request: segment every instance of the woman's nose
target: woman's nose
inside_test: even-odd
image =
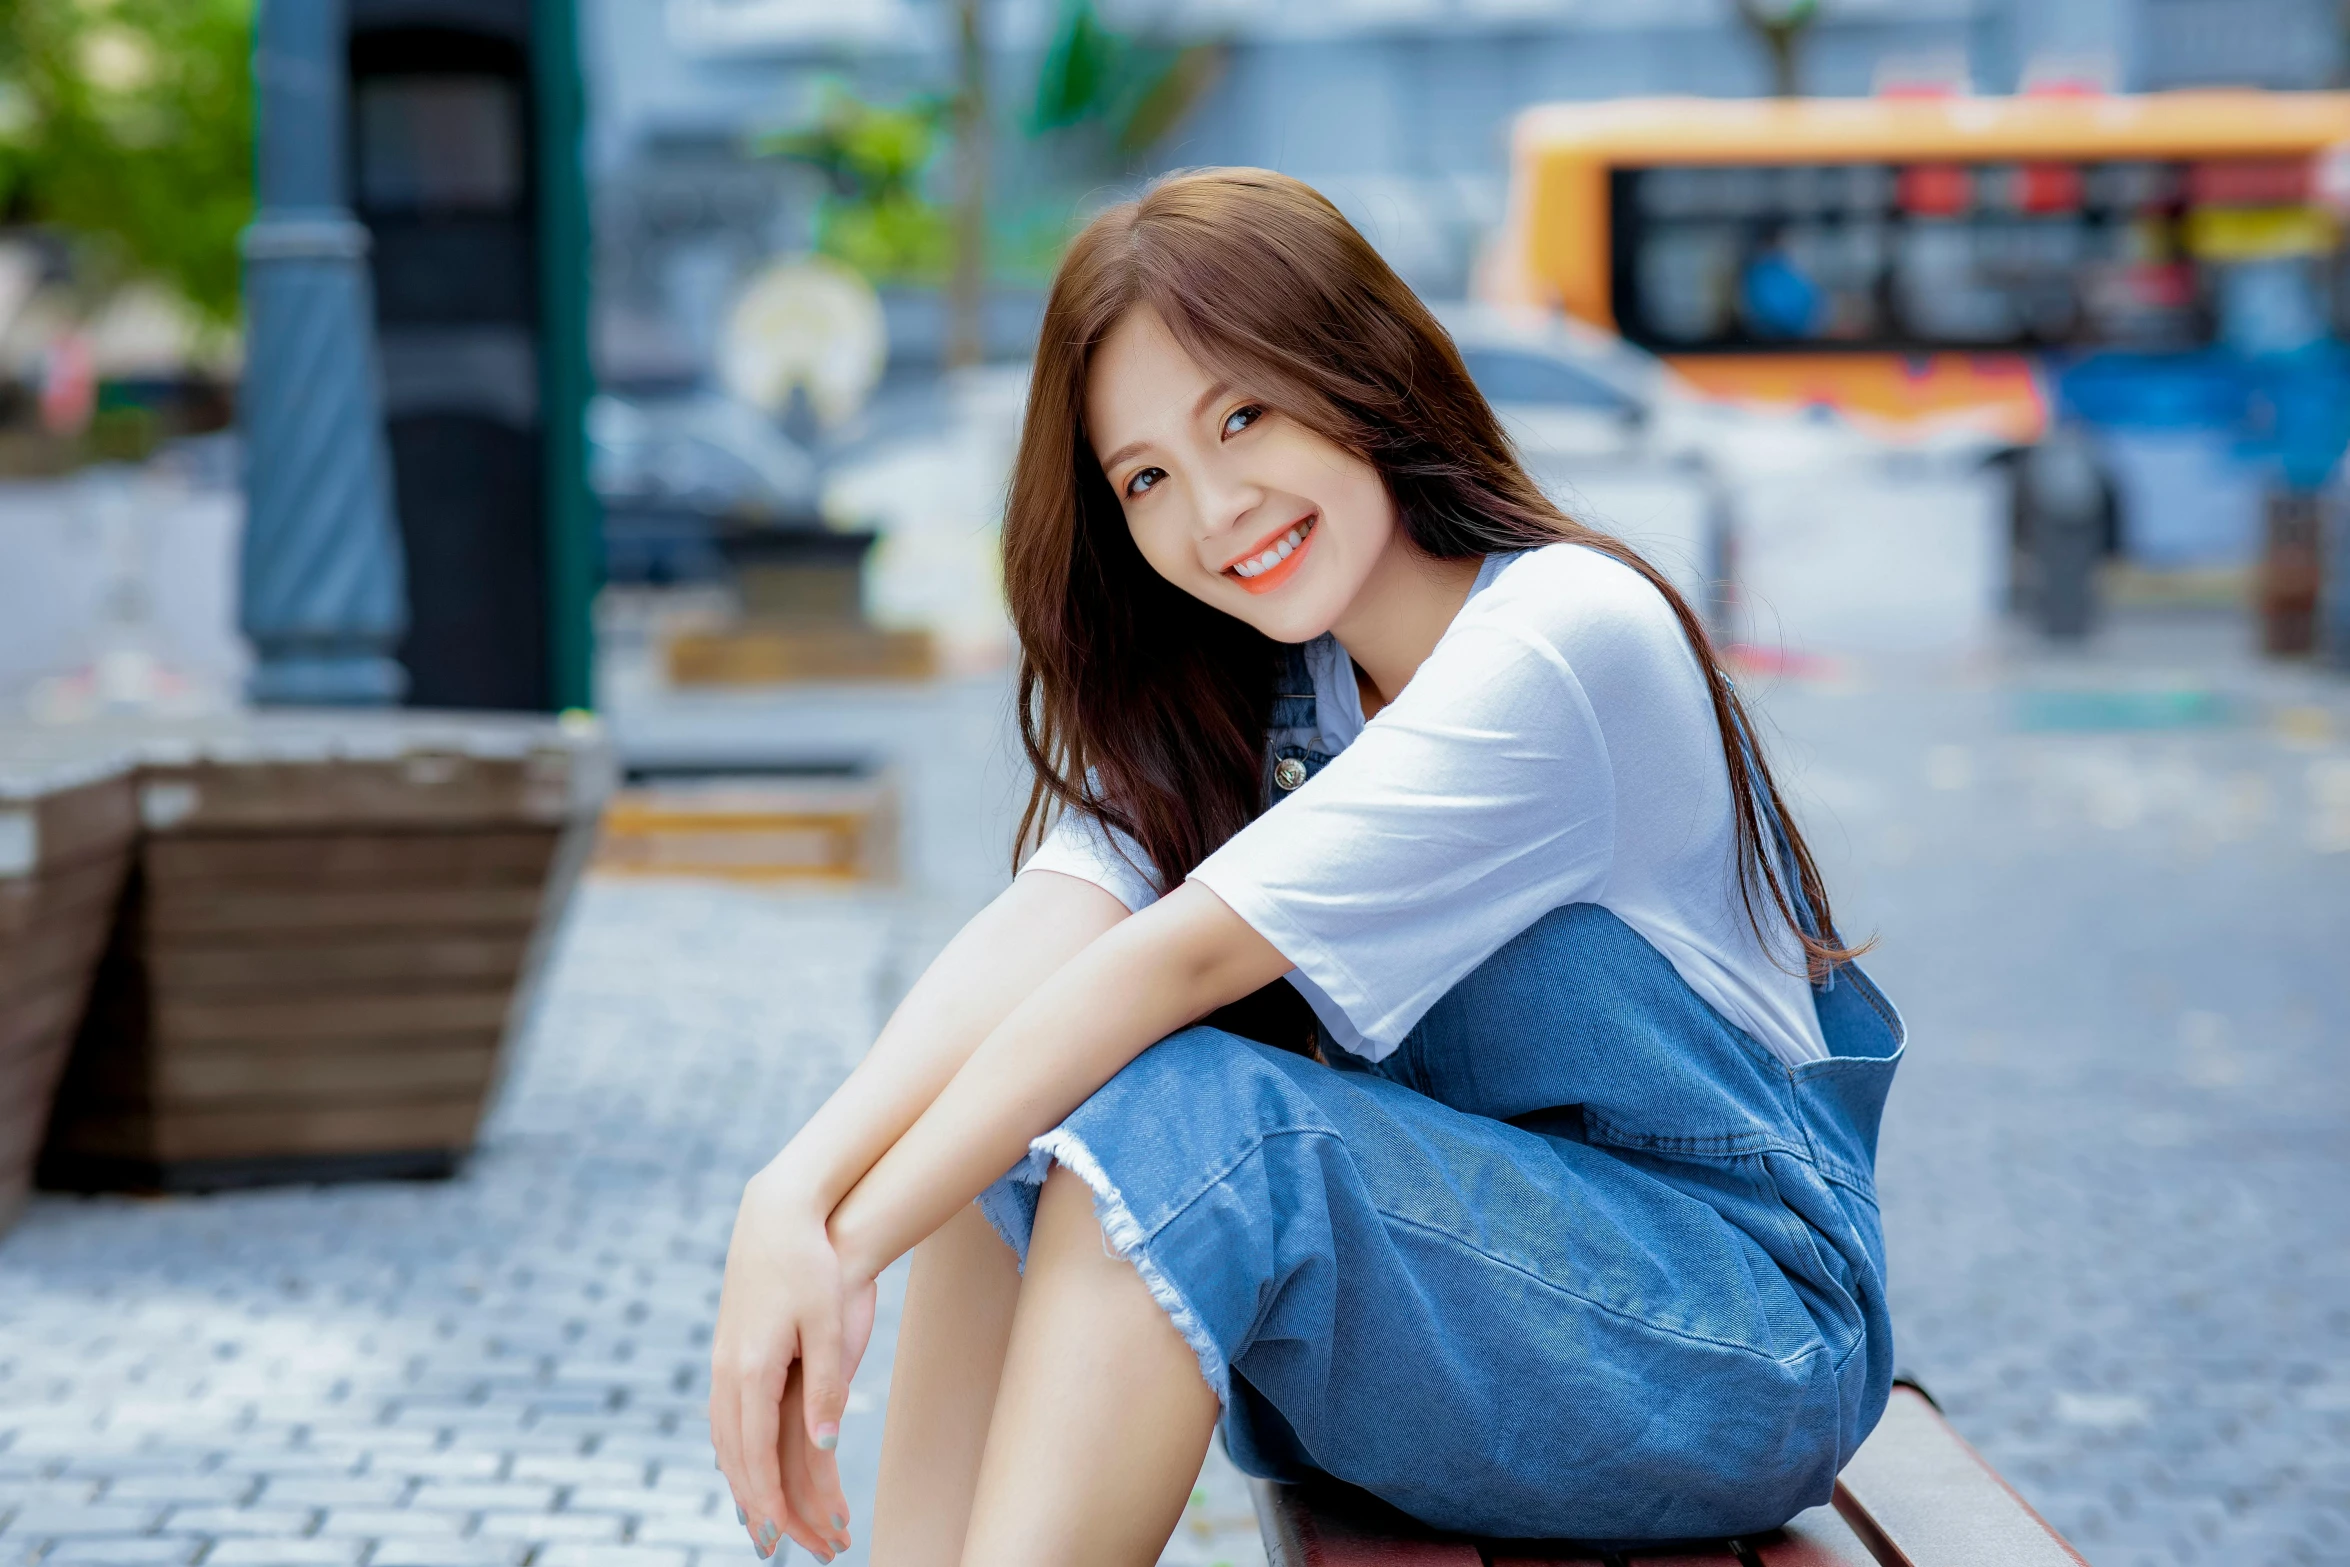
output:
[[[1201,528],[1204,537],[1214,539],[1239,531],[1249,516],[1262,504],[1264,496],[1260,487],[1241,479],[1220,479],[1212,477],[1198,489],[1201,512]]]

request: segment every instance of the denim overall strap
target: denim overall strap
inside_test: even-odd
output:
[[[1332,756],[1320,749],[1318,706],[1311,670],[1301,645],[1285,645],[1269,719],[1267,751],[1264,766],[1261,809],[1270,809],[1328,764]],[[1285,769],[1284,763],[1297,764]]]

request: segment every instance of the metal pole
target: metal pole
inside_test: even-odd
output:
[[[241,394],[248,512],[243,548],[241,622],[258,655],[250,695],[263,704],[385,704],[399,701],[406,679],[395,655],[406,625],[405,575],[383,426],[366,231],[348,211],[345,192],[347,67],[343,0],[263,0],[258,23],[255,68],[259,114],[258,214],[245,236],[247,360]]]
[[[533,0],[531,53],[539,134],[540,406],[543,433],[549,652],[553,704],[557,709],[593,707],[593,599],[601,577],[601,519],[588,479],[586,416],[593,385],[589,345],[592,245],[582,147],[584,111],[575,0]]]

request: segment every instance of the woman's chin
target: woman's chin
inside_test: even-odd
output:
[[[1339,606],[1327,602],[1328,594],[1314,591],[1320,585],[1299,577],[1266,594],[1219,594],[1217,605],[1277,642],[1304,643],[1324,634],[1336,620]]]

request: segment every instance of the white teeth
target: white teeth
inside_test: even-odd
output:
[[[1261,554],[1234,564],[1231,570],[1244,579],[1260,575],[1287,558],[1300,546],[1311,527],[1313,519],[1309,518],[1295,526]]]

